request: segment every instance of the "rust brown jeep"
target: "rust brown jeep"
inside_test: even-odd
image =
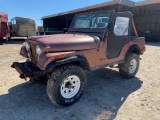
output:
[[[43,77],[47,75],[47,91],[48,95],[52,102],[57,105],[68,106],[73,104],[79,100],[83,93],[86,85],[86,78],[84,70],[90,71],[110,66],[118,65],[120,75],[126,78],[131,78],[135,76],[138,70],[139,66],[139,56],[143,54],[145,50],[145,39],[142,37],[138,37],[135,26],[133,21],[133,17],[132,13],[128,12],[122,12],[107,11],[103,12],[97,12],[91,13],[79,14],[75,16],[69,29],[67,33],[54,35],[38,36],[34,36],[27,39],[25,43],[22,47],[20,53],[22,56],[28,58],[28,61],[23,63],[14,62],[12,66],[14,68],[19,72],[21,78],[29,78],[32,80],[38,80]]]

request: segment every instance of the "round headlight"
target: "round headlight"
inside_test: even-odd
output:
[[[41,45],[37,45],[36,47],[36,51],[38,55],[39,56],[40,56],[42,52],[42,48]]]
[[[27,51],[30,49],[30,45],[28,41],[26,41],[25,44]]]

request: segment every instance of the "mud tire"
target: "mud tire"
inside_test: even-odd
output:
[[[124,63],[120,64],[119,65],[119,72],[122,77],[127,78],[131,78],[135,77],[135,76],[138,71],[140,62],[139,57],[140,56],[134,53],[131,54],[126,58]],[[131,69],[132,67],[131,63],[132,64],[134,65],[132,66],[136,66],[132,68],[135,69],[133,70]],[[133,60],[134,62],[134,63],[132,62]],[[135,63],[136,65],[133,64]]]
[[[84,92],[87,82],[86,81],[86,77],[84,71],[79,67],[75,65],[67,65],[60,67],[54,70],[54,72],[48,77],[47,88],[47,92],[48,96],[53,103],[59,106],[69,106],[77,102],[80,98]],[[77,93],[72,97],[70,98],[65,98],[62,93],[61,90],[62,92],[62,84],[64,84],[64,81],[70,77],[70,76],[74,76],[73,75],[78,77],[80,81],[80,86]]]

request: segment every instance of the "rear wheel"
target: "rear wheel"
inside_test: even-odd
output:
[[[50,99],[54,104],[58,105],[67,106],[71,105],[75,103],[79,100],[83,93],[86,85],[86,77],[84,71],[79,67],[75,65],[67,65],[56,69],[50,76],[48,80],[47,87],[47,93]]]
[[[131,78],[135,76],[138,71],[139,67],[139,55],[133,53],[127,57],[124,63],[120,64],[119,65],[119,71],[120,75],[121,75],[126,78]]]

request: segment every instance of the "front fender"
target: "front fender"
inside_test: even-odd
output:
[[[47,71],[51,71],[58,66],[68,64],[74,64],[75,63],[79,65],[85,69],[88,70],[90,70],[90,67],[85,57],[81,56],[71,56],[73,57],[64,58],[66,59],[58,60],[56,62],[56,60],[49,63],[46,68],[45,70]]]

